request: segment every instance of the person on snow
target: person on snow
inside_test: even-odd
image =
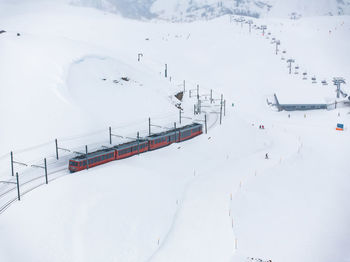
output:
[[[269,159],[268,154],[267,152],[265,155],[265,159]]]

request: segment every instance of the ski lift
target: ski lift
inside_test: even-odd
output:
[[[316,78],[315,76],[310,79],[312,79],[312,83],[317,83]]]
[[[328,85],[327,81],[326,80],[324,80],[320,82],[323,84],[321,85],[325,85],[324,86]]]
[[[282,53],[285,54],[286,52],[284,49]]]
[[[306,80],[307,78],[307,72],[304,72],[303,75],[303,80]]]
[[[295,68],[297,71],[299,68],[298,64]]]

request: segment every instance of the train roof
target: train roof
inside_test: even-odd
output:
[[[136,140],[131,141],[121,144],[113,146],[113,149],[119,149],[126,148],[133,145],[138,145],[136,144],[140,143],[138,144],[143,143],[148,141],[144,139],[139,139],[138,141]]]
[[[76,161],[85,160],[83,159],[89,158],[89,159],[93,157],[109,153],[114,151],[114,149],[112,148],[105,148],[107,149],[103,149],[89,153],[88,153],[86,157],[86,154],[82,154],[71,159],[71,160]]]
[[[202,126],[202,124],[198,123],[192,123],[192,124],[176,128],[176,129],[174,128],[170,130],[165,131],[160,133],[156,133],[148,136],[146,137],[149,138],[153,139],[153,138],[165,136],[169,134],[173,133],[177,131],[181,131],[184,130],[189,129],[196,126]]]

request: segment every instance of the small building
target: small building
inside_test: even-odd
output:
[[[275,102],[275,104],[278,109],[278,111],[284,111],[282,110],[289,111],[300,111],[313,110],[328,109],[328,107],[326,103],[303,103],[297,104],[299,103],[283,104],[279,103],[279,101],[276,94],[274,94]]]

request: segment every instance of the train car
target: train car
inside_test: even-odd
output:
[[[141,153],[148,151],[148,141],[146,140],[135,140],[137,141],[133,141],[118,145],[113,147],[115,149],[116,153],[116,160],[125,158]]]
[[[151,135],[147,137],[147,138],[149,142],[149,150],[153,150],[167,146],[171,144],[179,141],[180,135],[180,129],[173,129],[168,131]]]
[[[99,150],[91,153],[85,154],[83,154],[74,158],[69,161],[69,168],[70,172],[75,172],[79,171],[109,162],[115,160],[115,150],[113,149],[102,149],[104,150]]]
[[[203,128],[202,124],[197,123],[193,123],[193,124],[185,126],[180,128],[180,137],[178,142],[181,142],[190,139],[203,133],[202,128]]]
[[[75,172],[79,171],[109,162],[115,160],[126,158],[137,154],[147,152],[145,151],[153,150],[167,146],[173,143],[181,142],[202,134],[202,124],[194,123],[189,125],[178,128],[173,129],[168,131],[150,135],[144,139],[136,140],[128,142],[123,144],[117,145],[111,148],[100,150],[86,154],[83,154],[74,158],[70,159],[69,164],[69,168],[70,172]]]

